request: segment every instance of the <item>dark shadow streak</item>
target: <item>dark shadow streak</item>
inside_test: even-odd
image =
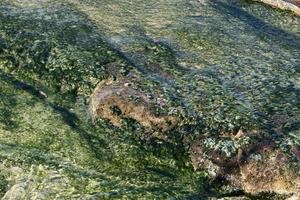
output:
[[[268,41],[268,40],[275,43],[279,43],[284,46],[289,48],[293,48],[300,49],[300,37],[297,35],[286,31],[280,28],[276,27],[249,13],[236,6],[227,4],[219,1],[217,1],[211,4],[216,10],[217,10],[221,13],[226,15],[230,15],[235,18],[236,18],[247,24],[251,27],[251,31],[252,31],[259,36]]]
[[[9,84],[13,85],[16,89],[20,89],[23,90],[40,99],[45,99],[45,96],[38,90],[34,87],[26,83],[20,81],[6,74],[1,71],[0,72],[0,78]]]
[[[65,123],[72,129],[77,132],[80,136],[89,146],[94,153],[96,158],[100,159],[101,158],[99,155],[100,149],[95,146],[93,140],[96,140],[102,144],[101,146],[103,147],[107,146],[104,141],[96,137],[91,135],[84,130],[78,125],[79,119],[75,113],[73,113],[66,108],[63,107],[54,103],[50,102],[47,101],[45,96],[37,89],[33,86],[23,82],[11,76],[6,74],[2,71],[0,69],[0,78],[9,84],[12,85],[17,89],[25,91],[41,100],[46,104],[44,105],[50,106],[56,113],[60,114],[60,115]]]
[[[148,171],[153,172],[159,175],[160,176],[166,177],[171,179],[175,181],[176,180],[176,176],[173,174],[165,170],[157,168],[158,167],[146,167],[145,170]]]

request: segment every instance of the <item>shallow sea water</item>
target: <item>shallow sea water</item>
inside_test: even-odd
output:
[[[101,66],[110,63],[117,66],[126,63],[171,94],[177,95],[189,115],[202,118],[207,129],[212,132],[219,130],[225,131],[236,130],[236,127],[272,127],[274,116],[285,116],[293,122],[299,120],[300,112],[299,100],[300,94],[300,17],[259,4],[247,1],[167,0],[24,0],[0,1],[0,97],[0,195],[7,199],[87,199],[202,199],[232,195],[234,189],[210,186],[204,172],[194,172],[186,152],[186,147],[153,139],[149,141],[139,140],[135,129],[119,129],[102,120],[92,122],[89,112],[89,102],[88,95],[74,95],[56,90],[59,84],[49,85],[57,70],[66,74],[68,87],[59,86],[61,91],[74,89],[72,83],[83,82],[78,87],[95,84],[100,77],[107,76],[107,72],[102,72]],[[52,67],[48,75],[41,76],[35,65],[42,55],[33,53],[43,51],[43,44],[51,46],[49,51],[51,55],[46,64]],[[300,144],[299,125],[284,139]],[[82,73],[85,78],[78,78]],[[71,61],[77,64],[68,65]],[[64,65],[65,69],[57,69]]]

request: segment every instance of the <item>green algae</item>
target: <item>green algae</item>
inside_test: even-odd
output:
[[[3,196],[3,195],[6,191],[7,189],[8,183],[5,176],[1,174],[0,177],[0,195]]]
[[[0,104],[1,162],[6,163],[6,169],[18,166],[25,171],[25,177],[11,176],[10,184],[16,184],[20,180],[35,179],[29,188],[35,188],[25,199],[33,198],[36,193],[41,193],[48,183],[51,191],[46,198],[79,198],[165,199],[173,197],[180,199],[196,198],[219,194],[206,194],[207,182],[205,173],[193,171],[187,155],[189,145],[205,134],[212,136],[204,139],[203,144],[230,158],[237,154],[238,149],[248,145],[249,138],[243,136],[239,142],[221,138],[224,133],[242,130],[263,129],[268,138],[272,138],[278,128],[284,125],[284,135],[274,139],[279,147],[290,153],[292,147],[299,146],[299,132],[298,119],[300,114],[299,107],[299,29],[299,19],[282,12],[275,12],[256,4],[240,3],[230,3],[224,1],[201,4],[184,2],[158,1],[157,6],[161,12],[152,18],[154,10],[147,7],[154,1],[142,2],[136,1],[132,8],[130,1],[101,1],[72,1],[68,4],[55,1],[39,5],[17,7],[3,3],[0,7],[0,85],[1,99]],[[167,101],[166,111],[180,116],[184,125],[180,130],[165,133],[174,143],[152,138],[145,141],[144,129],[130,119],[126,120],[127,126],[122,131],[103,119],[93,123],[88,113],[88,97],[99,81],[111,77],[125,77],[130,72],[136,73],[142,81],[136,81],[138,90],[151,94],[163,94]],[[3,190],[0,183],[0,194],[6,190],[7,182],[3,178]],[[50,177],[60,176],[62,181],[56,183]],[[286,118],[287,122],[276,120],[281,117]],[[112,10],[100,9],[109,5]],[[263,22],[264,17],[272,22]],[[257,29],[261,26],[265,27],[263,31]],[[279,41],[271,34],[277,34]],[[86,8],[96,7],[93,11]],[[138,20],[139,27],[134,26]],[[158,113],[166,110],[158,109]],[[188,10],[180,11],[183,7]]]
[[[68,181],[68,186],[65,186],[66,190],[58,189],[61,199],[66,195],[72,198],[95,194],[110,197],[109,192],[119,198],[147,197],[152,198],[156,196],[161,198],[171,196],[191,195],[199,189],[192,189],[201,187],[203,175],[195,176],[190,167],[184,165],[184,152],[180,153],[177,147],[157,141],[148,142],[146,146],[139,141],[129,132],[118,130],[102,122],[98,126],[85,122],[87,115],[85,110],[81,110],[84,106],[75,105],[72,112],[48,100],[44,100],[34,96],[23,88],[18,88],[3,81],[2,88],[8,93],[18,95],[17,106],[13,108],[14,122],[18,124],[18,128],[6,130],[4,127],[1,132],[1,160],[7,164],[6,168],[18,166],[26,171],[34,166],[42,166],[41,170],[33,168],[32,172],[40,171],[46,175],[28,175],[27,179],[34,177],[41,179],[35,184],[43,181],[53,170]],[[8,101],[15,96],[7,95]]]
[[[131,132],[119,130],[103,121],[96,124],[92,123],[88,114],[88,103],[85,96],[94,88],[96,83],[107,75],[105,65],[124,62],[116,53],[98,38],[96,44],[92,42],[93,47],[85,47],[74,45],[74,35],[83,30],[80,28],[68,32],[69,36],[61,37],[60,27],[51,27],[52,32],[46,29],[49,24],[41,25],[45,22],[28,21],[18,17],[9,17],[1,15],[1,20],[7,23],[1,25],[2,37],[8,45],[4,49],[1,58],[1,111],[1,162],[6,164],[6,170],[17,166],[23,170],[24,177],[11,176],[10,185],[23,184],[21,180],[33,180],[23,186],[28,189],[27,195],[17,197],[27,199],[34,198],[44,190],[48,190],[43,198],[121,198],[125,199],[140,198],[159,198],[191,196],[196,195],[200,192],[205,179],[202,174],[194,175],[191,166],[185,166],[187,157],[183,151],[178,151],[178,147],[161,141],[148,141],[146,145],[137,140]],[[56,175],[62,180],[57,183],[53,180]],[[7,7],[2,7],[4,13]],[[11,22],[15,26],[8,26]],[[124,70],[125,63],[120,70]]]

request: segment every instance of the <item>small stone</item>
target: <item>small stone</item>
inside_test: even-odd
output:
[[[125,83],[124,85],[125,87],[129,87],[133,84],[129,83]]]
[[[39,94],[42,96],[40,97],[47,98],[47,94],[44,92],[40,90],[39,93]]]

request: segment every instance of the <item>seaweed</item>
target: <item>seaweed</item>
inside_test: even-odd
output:
[[[228,174],[238,171],[238,167],[248,162],[264,163],[275,151],[284,152],[277,157],[289,159],[285,166],[291,172],[299,170],[299,98],[299,44],[298,19],[286,14],[245,2],[219,1],[173,1],[149,1],[145,2],[80,0],[62,2],[58,0],[39,3],[28,1],[0,2],[0,148],[1,170],[10,172],[4,176],[0,175],[0,196],[13,191],[13,185],[24,184],[29,193],[21,198],[28,199],[37,194],[46,194],[46,198],[79,198],[162,199],[167,198],[190,199],[207,199],[211,197],[246,196],[255,198],[219,179],[212,181],[209,174],[220,175],[222,170]],[[108,119],[92,118],[90,111],[91,95],[99,83],[110,79],[117,87],[130,88],[149,99],[148,105],[155,116],[175,116],[180,119],[176,126],[166,131],[155,129],[150,131],[132,117],[123,117],[121,108],[114,104],[109,107],[114,116],[122,118],[123,126],[117,127]],[[192,161],[200,158],[213,163],[211,169],[202,170]],[[137,104],[141,102],[141,97],[133,94],[127,99]],[[257,198],[275,198],[275,194],[259,194]],[[12,173],[17,167],[24,171],[18,175]],[[259,149],[271,149],[269,154],[263,154]],[[148,5],[155,5],[156,10]],[[267,17],[270,23],[262,17]]]

